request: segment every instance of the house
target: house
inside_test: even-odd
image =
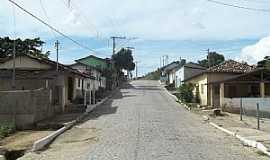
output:
[[[227,60],[220,64],[209,68],[202,72],[198,74],[184,80],[183,82],[186,83],[190,83],[195,85],[195,87],[193,93],[197,100],[198,99],[201,106],[207,106],[216,107],[220,106],[220,86],[217,84],[212,84],[214,82],[218,81],[222,81],[229,78],[235,77],[235,76],[250,72],[254,69],[254,66],[251,66],[246,63],[243,63],[237,62],[233,60]]]
[[[76,69],[82,73],[85,73],[91,76],[95,77],[95,86],[97,90],[100,88],[106,89],[110,89],[110,90],[116,87],[116,79],[117,75],[115,75],[113,71],[114,67],[113,63],[112,63],[111,59],[107,58],[105,59],[97,57],[93,55],[92,55],[85,57],[74,61],[77,63],[71,65],[72,69]]]
[[[249,72],[229,78],[222,80],[209,83],[209,86],[216,86],[219,92],[213,93],[215,97],[217,97],[216,101],[218,101],[216,107],[221,107],[225,110],[233,112],[239,112],[241,104],[243,106],[246,112],[252,113],[256,113],[256,107],[258,103],[260,106],[260,110],[265,112],[270,113],[270,107],[269,109],[270,101],[270,70],[265,68],[257,68]],[[219,106],[218,104],[219,101]]]
[[[176,88],[180,87],[183,82],[181,81],[184,81],[189,78],[199,74],[206,70],[206,68],[196,63],[190,62],[186,64],[185,64],[179,68],[176,72],[176,81],[175,86]]]
[[[1,102],[0,107],[0,120],[5,119],[15,119],[19,126],[31,125],[34,123],[50,117],[58,113],[65,112],[70,108],[68,107],[75,102],[78,92],[76,90],[75,79],[81,79],[89,82],[91,78],[88,75],[81,73],[70,67],[45,58],[39,58],[28,55],[21,55],[16,57],[14,61],[12,57],[9,57],[1,61],[0,66],[0,98]],[[12,84],[13,80],[13,61],[15,64],[15,85]],[[58,71],[56,69],[58,65]]]
[[[167,84],[168,85],[175,85],[176,79],[176,71],[184,64],[185,64],[186,61],[184,59],[180,61],[175,61],[165,66],[160,69],[161,71],[160,81],[163,83]]]

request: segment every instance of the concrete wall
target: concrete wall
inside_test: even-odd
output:
[[[16,67],[16,68],[25,69],[50,69],[51,67],[50,65],[44,64],[30,58],[25,56],[19,56],[21,57],[16,57],[15,61]],[[0,63],[0,69],[12,69],[13,67],[13,62],[14,61],[10,60],[3,63]]]
[[[260,106],[260,111],[268,115],[269,118],[270,116],[270,98],[242,98],[242,105],[244,110],[244,114],[251,115],[256,115],[256,108],[258,102]],[[224,98],[224,104],[225,104],[224,108],[228,111],[236,112],[240,110],[240,104],[241,98]]]
[[[1,91],[0,94],[0,121],[4,121],[15,122],[15,123],[17,127],[23,129],[30,128],[34,125],[33,124],[37,122],[45,119],[51,117],[60,110],[61,106],[53,106],[51,102],[52,101],[51,96],[51,90],[43,89],[40,89],[36,90],[28,90],[20,91],[22,90],[12,91]]]
[[[16,88],[14,89],[19,90],[24,90],[22,89],[28,90],[32,90],[40,88],[45,88],[46,82],[46,80],[16,80]],[[0,79],[0,91],[4,91],[11,90],[12,88],[12,83],[11,79]]]

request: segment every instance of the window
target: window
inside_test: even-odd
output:
[[[78,87],[80,87],[80,85],[81,79],[78,79]]]
[[[204,84],[201,84],[201,94],[204,94]]]

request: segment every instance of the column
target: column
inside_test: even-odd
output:
[[[265,86],[264,82],[260,82],[260,95],[263,99],[265,96]]]
[[[220,107],[223,107],[224,103],[224,92],[225,94],[224,90],[225,86],[224,88],[224,83],[221,83],[220,86]]]
[[[83,92],[84,96],[83,94],[84,98],[84,106],[88,105],[85,103],[87,102],[86,99],[86,90],[84,88]]]
[[[214,96],[213,98],[213,85],[209,85],[210,97],[210,105],[213,109],[214,106],[213,101]]]

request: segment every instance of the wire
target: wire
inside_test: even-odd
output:
[[[48,27],[52,30],[56,32],[62,36],[68,39],[74,43],[82,48],[83,48],[92,52],[97,53],[96,51],[86,46],[81,44],[77,41],[73,39],[67,35],[63,33],[51,25],[46,22],[40,18],[36,16],[27,10],[22,7],[18,4],[12,0],[7,0],[10,2],[26,13],[33,17],[33,18],[37,20]]]
[[[232,4],[228,3],[220,2],[222,1],[211,0],[207,0],[208,2],[215,3],[221,5],[232,7],[242,9],[254,11],[259,12],[265,12],[270,13],[270,10],[266,9],[256,8],[246,7]]]
[[[42,0],[38,1],[40,2],[40,5],[42,10],[44,14],[47,19],[47,20],[50,24],[51,21],[44,6]],[[58,39],[55,37],[57,37],[55,33],[56,32],[54,32],[51,30],[50,30],[54,38],[54,39]]]
[[[91,32],[89,33],[93,33],[93,32],[90,28],[94,29],[95,30],[94,32],[96,33],[97,39],[99,38],[99,34],[100,34],[96,27],[93,23],[89,22],[87,17],[81,12],[81,14],[79,13],[78,17],[80,17],[84,18],[84,21],[80,21],[86,28],[87,29]],[[63,3],[68,10],[70,10],[70,14],[71,13],[74,11],[71,6],[71,1],[69,0],[67,4],[64,0],[60,1]],[[88,23],[85,23],[86,20]],[[89,23],[90,25],[87,24]],[[74,4],[73,6],[75,6]],[[90,26],[91,25],[93,26]]]

